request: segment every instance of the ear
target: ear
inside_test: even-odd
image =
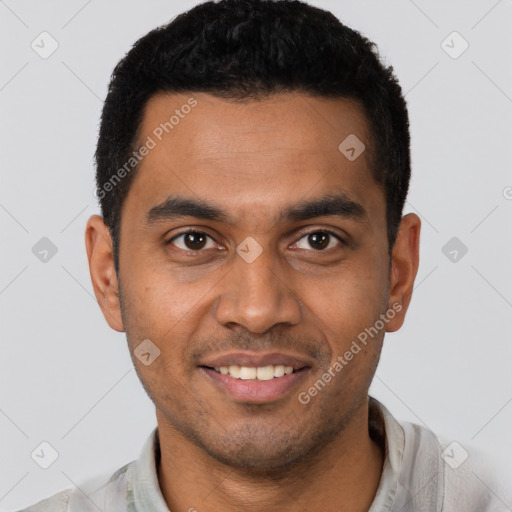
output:
[[[392,252],[392,265],[390,275],[389,307],[398,313],[386,323],[386,332],[392,332],[398,330],[403,324],[408,307],[411,299],[414,283],[416,277],[419,264],[419,247],[421,220],[416,214],[410,213],[402,218],[399,228],[399,231]]]
[[[111,328],[119,332],[124,332],[124,326],[122,320],[117,277],[114,266],[113,249],[113,244],[109,229],[105,224],[102,217],[98,215],[94,215],[89,218],[86,226],[85,237],[85,241],[90,273],[92,283],[95,295],[99,305],[107,322]]]

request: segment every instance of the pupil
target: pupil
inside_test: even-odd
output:
[[[191,233],[187,233],[185,238],[185,242],[188,247],[192,249],[199,249],[203,247],[204,246],[205,238],[202,233],[193,232],[189,232]],[[188,243],[191,242],[191,244]],[[189,246],[192,245],[192,247]]]
[[[324,232],[316,232],[318,233],[313,233],[309,235],[309,241],[313,247],[316,244],[321,249],[325,248],[328,244],[328,240],[329,234],[328,234]]]

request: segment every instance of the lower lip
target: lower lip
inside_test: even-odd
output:
[[[251,379],[245,380],[236,378],[222,374],[210,368],[200,367],[200,369],[225,393],[229,395],[236,401],[250,403],[263,403],[272,402],[284,397],[287,394],[303,380],[308,372],[309,368],[303,368],[291,374],[265,381]]]

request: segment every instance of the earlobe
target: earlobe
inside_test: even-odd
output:
[[[119,289],[114,264],[112,239],[108,228],[105,224],[102,217],[98,215],[93,215],[88,220],[85,233],[85,241],[90,273],[92,283],[95,295],[99,305],[107,322],[111,328],[119,332],[124,332],[124,326],[122,320],[119,296]]]
[[[410,213],[402,218],[397,237],[392,253],[392,263],[390,275],[389,292],[389,308],[399,312],[387,323],[386,332],[392,332],[398,330],[402,325],[404,321],[406,312],[410,303],[415,279],[417,274],[419,263],[419,248],[421,221],[416,214]]]

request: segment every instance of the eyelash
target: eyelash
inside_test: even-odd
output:
[[[319,233],[325,233],[333,237],[339,241],[341,246],[345,246],[348,244],[340,236],[340,235],[331,230],[327,229],[317,229],[302,234],[298,241],[307,236],[312,234]],[[190,228],[175,235],[166,242],[166,245],[173,245],[172,242],[181,236],[191,233],[207,235],[211,240],[215,239],[207,233],[196,229]],[[195,253],[204,252],[204,249],[195,250],[189,249],[187,250],[176,247],[176,249],[188,254],[191,253]],[[329,249],[316,250],[312,249],[312,251],[320,253],[328,251]]]

